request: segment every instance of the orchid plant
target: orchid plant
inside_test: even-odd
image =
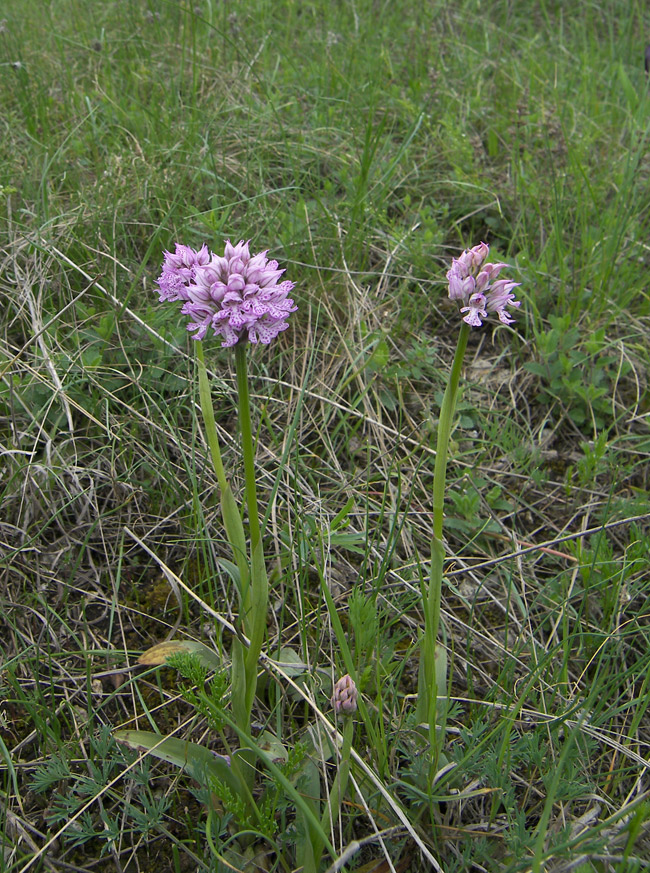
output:
[[[433,489],[433,529],[429,581],[428,586],[423,586],[423,601],[425,625],[421,650],[416,717],[417,724],[427,725],[430,747],[432,751],[429,778],[431,782],[441,761],[446,703],[446,649],[438,644],[444,560],[443,525],[448,452],[457,399],[462,366],[471,328],[480,327],[490,314],[495,314],[501,323],[509,326],[513,321],[506,307],[520,307],[512,290],[520,284],[506,279],[497,278],[507,263],[488,263],[489,245],[482,243],[463,252],[453,263],[447,274],[449,298],[460,303],[460,313],[466,313],[463,317],[449,379],[442,401],[438,426]]]
[[[238,572],[239,613],[242,633],[250,639],[247,650],[238,636],[232,641],[232,705],[236,723],[242,732],[249,730],[257,680],[258,661],[266,630],[268,587],[259,516],[250,407],[246,353],[248,343],[267,344],[289,325],[285,318],[297,308],[289,295],[295,284],[289,280],[279,281],[285,271],[263,251],[251,256],[248,242],[240,241],[236,246],[227,240],[223,257],[210,252],[205,245],[199,251],[177,244],[175,253],[165,252],[162,274],[158,280],[160,301],[182,302],[181,313],[191,317],[187,326],[197,344],[200,401],[214,468],[221,492],[223,521]],[[249,555],[242,519],[224,470],[212,405],[202,343],[209,330],[222,338],[222,347],[235,347],[239,418],[249,532]],[[248,780],[251,785],[255,771],[250,767]]]
[[[240,825],[271,836],[272,793],[260,804],[254,795],[257,761],[264,763],[272,783],[293,797],[305,836],[301,850],[305,870],[315,873],[324,847],[333,851],[324,835],[328,820],[337,817],[346,787],[352,736],[352,722],[346,722],[342,755],[345,760],[322,815],[301,797],[294,785],[297,775],[319,783],[319,774],[310,759],[288,752],[269,732],[252,740],[252,717],[260,658],[266,633],[268,597],[268,586],[257,493],[246,354],[249,343],[267,345],[288,327],[287,317],[298,308],[289,295],[295,283],[280,279],[285,271],[263,251],[251,256],[249,242],[226,243],[223,256],[215,255],[204,245],[198,250],[177,243],[175,252],[165,252],[162,272],[157,281],[160,302],[181,302],[181,313],[190,319],[187,327],[196,343],[200,401],[206,436],[220,492],[222,520],[234,561],[228,563],[229,574],[235,581],[238,598],[238,621],[232,636],[229,684],[226,680],[218,654],[200,643],[182,640],[158,644],[143,654],[139,663],[149,666],[170,665],[190,683],[183,686],[183,694],[220,737],[228,755],[217,754],[202,746],[148,731],[124,730],[115,732],[116,740],[133,749],[145,752],[182,767],[232,811]],[[234,347],[237,382],[237,395],[248,524],[245,530],[242,507],[238,505],[224,468],[212,403],[203,345],[209,331],[222,338],[221,346]],[[332,703],[335,712],[348,715],[356,709],[356,688],[348,675],[335,688]],[[225,726],[236,733],[241,747],[235,750],[229,749]],[[210,688],[205,690],[208,671],[216,671]],[[222,703],[228,697],[227,684],[230,688],[230,711]]]

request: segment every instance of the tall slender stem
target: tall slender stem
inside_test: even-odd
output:
[[[350,717],[345,717],[345,722],[343,726],[343,741],[340,756],[339,769],[330,791],[330,801],[323,811],[321,819],[321,826],[324,831],[330,828],[339,815],[346,790],[349,776],[351,751],[354,734],[354,720]]]
[[[221,494],[221,502],[222,516],[228,540],[233,550],[234,557],[239,570],[239,581],[238,586],[242,615],[246,614],[250,602],[249,581],[249,570],[246,552],[246,540],[240,512],[227,479],[222,461],[207,372],[205,362],[202,342],[198,341],[196,345],[199,377],[199,391],[206,436]]]
[[[239,343],[235,346],[236,368],[238,391],[238,402],[245,476],[245,484],[251,542],[251,555],[255,552],[261,538],[256,486],[256,480],[254,458],[254,450],[250,412],[250,403],[246,357],[246,343]]]
[[[416,715],[419,723],[428,723],[430,740],[434,756],[432,770],[433,775],[437,762],[439,744],[437,740],[438,733],[437,716],[438,682],[436,667],[436,655],[438,647],[444,557],[443,532],[444,501],[449,443],[458,393],[459,380],[470,331],[470,326],[463,321],[461,327],[451,372],[441,406],[438,430],[433,490],[433,531],[429,583],[423,594],[425,629],[422,646]],[[438,652],[438,657],[442,657],[442,652]]]
[[[442,540],[443,529],[444,500],[449,442],[456,404],[461,370],[470,332],[470,326],[463,321],[461,327],[458,342],[450,376],[444,395],[440,413],[437,440],[437,446],[434,473],[433,496],[433,531],[435,539]]]
[[[214,468],[222,495],[227,491],[228,486],[220,451],[208,377],[205,362],[203,346],[201,340],[195,343],[197,355],[199,382],[199,395],[206,433],[206,437],[210,450]]]
[[[312,848],[316,868],[318,868],[324,846],[323,835],[331,832],[340,814],[349,778],[351,752],[354,734],[354,720],[346,715],[343,727],[343,740],[340,755],[339,768],[334,780],[329,796],[329,803],[325,805],[321,818],[321,829],[312,836]]]
[[[259,654],[265,638],[268,600],[268,581],[266,572],[258,509],[253,436],[252,432],[245,343],[240,343],[235,346],[239,415],[245,475],[245,485],[249,524],[250,538],[251,581],[249,597],[245,604],[245,625],[250,628],[250,645],[244,656],[246,684],[245,707],[250,719],[256,691]]]

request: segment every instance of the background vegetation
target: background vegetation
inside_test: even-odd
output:
[[[268,554],[273,554],[269,652],[289,645],[311,669],[311,687],[327,709],[327,674],[340,672],[342,643],[350,645],[371,721],[356,731],[356,747],[393,801],[365,785],[365,808],[352,790],[331,839],[337,848],[399,824],[399,808],[445,871],[640,870],[650,863],[648,782],[650,609],[649,233],[648,85],[642,62],[650,13],[637,1],[311,0],[103,0],[0,1],[0,559],[0,840],[5,870],[212,870],[203,809],[193,781],[156,762],[129,769],[110,731],[136,725],[206,740],[205,725],[187,720],[175,673],[137,675],[137,654],[176,628],[221,647],[221,638],[193,602],[175,598],[157,564],[132,534],[226,616],[233,596],[218,559],[225,552],[211,471],[199,428],[191,341],[173,308],[159,305],[153,288],[165,248],[248,238],[287,265],[300,309],[277,343],[252,355],[261,488],[266,488]],[[458,765],[433,801],[418,794],[408,718],[417,675],[419,561],[428,555],[433,449],[438,408],[459,324],[443,282],[450,257],[483,239],[519,272],[523,304],[513,329],[487,327],[472,334],[449,474],[447,581],[443,611],[450,662],[448,757]],[[215,342],[206,345],[229,470],[238,471],[232,356]],[[428,868],[411,836],[398,827],[383,843],[368,842],[345,869],[417,871]],[[288,691],[274,688],[258,717],[291,740],[310,717]],[[280,841],[292,831],[291,811],[278,802],[275,821]],[[282,869],[278,854],[262,843],[258,860],[263,869]],[[334,597],[342,626],[333,625],[321,582]]]

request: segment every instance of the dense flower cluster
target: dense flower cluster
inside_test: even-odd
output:
[[[357,710],[357,702],[358,694],[356,686],[350,675],[346,674],[335,683],[331,702],[335,712],[351,714]]]
[[[447,274],[449,285],[449,298],[464,302],[460,313],[467,313],[463,320],[471,326],[480,327],[490,312],[495,312],[503,324],[510,324],[514,321],[506,310],[506,306],[519,307],[520,303],[512,292],[519,284],[506,279],[496,279],[499,273],[508,264],[502,263],[484,263],[489,254],[489,245],[482,243],[462,253],[459,258],[453,259],[451,268]]]
[[[297,308],[288,296],[295,284],[290,281],[277,282],[284,272],[275,260],[268,260],[264,251],[251,256],[248,242],[241,241],[236,246],[227,240],[223,257],[210,253],[205,245],[198,251],[177,243],[175,253],[165,252],[162,272],[157,281],[160,301],[183,301],[181,312],[192,318],[186,329],[194,332],[194,339],[202,341],[210,328],[223,338],[222,346],[233,346],[241,340],[266,344],[288,327],[286,317]]]

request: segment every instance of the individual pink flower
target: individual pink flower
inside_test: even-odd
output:
[[[509,265],[502,263],[484,263],[489,254],[489,245],[482,243],[462,253],[458,258],[452,259],[452,265],[446,276],[449,284],[448,293],[450,299],[458,300],[463,304],[459,312],[466,313],[462,319],[471,326],[480,327],[491,312],[496,314],[502,323],[510,325],[513,321],[505,307],[519,307],[520,303],[512,292],[520,284],[504,279],[496,279],[502,269]]]
[[[515,300],[515,295],[511,293],[513,288],[517,287],[521,283],[516,283],[503,279],[505,280],[497,280],[491,287],[486,303],[486,308],[488,312],[492,311],[497,313],[500,320],[506,324],[510,324],[514,321],[506,311],[504,307],[508,306],[519,307],[522,302]]]
[[[223,339],[222,346],[232,346],[243,340],[267,344],[288,326],[286,319],[297,307],[288,295],[295,285],[290,281],[278,281],[284,272],[275,260],[269,260],[264,251],[251,256],[248,242],[241,241],[235,245],[227,240],[223,257],[212,254],[205,245],[198,251],[177,243],[175,253],[165,252],[161,276],[157,280],[160,301],[183,301],[181,312],[192,319],[186,328],[193,332],[195,340],[203,340],[210,329]]]
[[[459,272],[454,272],[451,269],[448,274],[449,284],[449,298],[464,300],[474,292],[476,284],[474,277],[470,276],[463,277]]]
[[[487,318],[487,299],[485,295],[481,293],[475,293],[468,299],[468,305],[460,309],[461,313],[465,312],[469,313],[462,319],[470,325],[478,327],[482,326],[481,318]]]
[[[357,709],[357,704],[358,694],[356,686],[349,674],[346,674],[335,683],[331,703],[336,713],[353,714]]]

